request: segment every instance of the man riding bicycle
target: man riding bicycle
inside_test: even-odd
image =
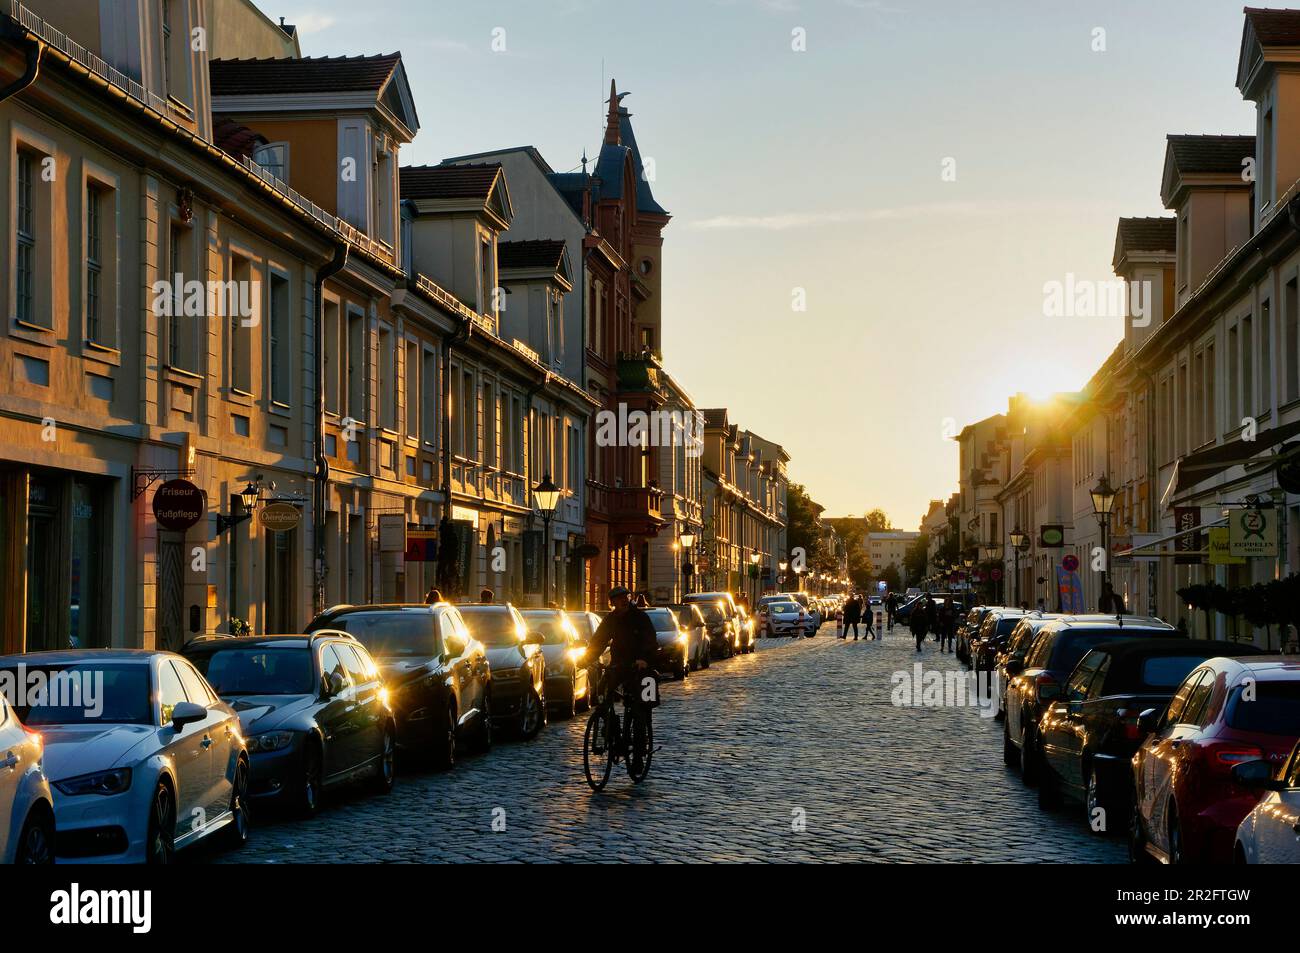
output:
[[[641,676],[649,671],[657,653],[658,645],[655,628],[647,613],[632,603],[629,590],[620,585],[610,590],[611,611],[602,621],[592,636],[588,648],[588,658],[597,661],[607,646],[611,651],[611,663],[606,674],[606,691],[615,686],[622,686],[626,703],[642,701],[639,680]]]

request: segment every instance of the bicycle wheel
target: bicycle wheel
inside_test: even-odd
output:
[[[585,729],[583,750],[584,770],[587,782],[594,791],[601,791],[607,783],[613,766],[616,747],[611,738],[611,725],[612,707],[603,704],[593,708]]]
[[[627,766],[628,773],[633,783],[640,783],[648,776],[653,753],[653,738],[651,712],[648,708],[638,705],[629,709],[626,714],[628,725],[628,743]]]

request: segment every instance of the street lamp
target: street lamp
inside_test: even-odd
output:
[[[1099,482],[1090,492],[1095,513],[1097,517],[1101,533],[1103,554],[1101,592],[1099,599],[1099,610],[1104,613],[1108,613],[1113,602],[1110,597],[1108,569],[1109,557],[1109,530],[1110,518],[1117,492],[1109,483],[1107,476],[1104,472]]]
[[[779,574],[778,583],[780,585],[784,585],[785,579],[785,574],[789,564],[786,560],[780,560],[778,563],[778,570]]]
[[[751,569],[750,573],[752,582],[750,586],[752,595],[753,603],[756,604],[758,599],[757,591],[758,569],[758,564],[761,558],[759,553],[756,551],[750,555],[750,561]]]
[[[683,594],[689,593],[691,582],[687,567],[690,566],[693,572],[693,566],[690,553],[695,541],[695,535],[688,530],[680,534],[678,538],[683,554],[682,558]]]
[[[543,519],[544,531],[542,560],[543,566],[543,583],[541,605],[547,606],[549,598],[550,576],[550,562],[549,558],[550,542],[549,525],[558,505],[561,491],[551,480],[549,472],[543,475],[543,480],[534,489],[535,504]]]
[[[1021,554],[1029,548],[1029,536],[1018,527],[1010,535],[1010,540],[1013,552],[1015,577],[1014,593],[1015,603],[1017,608],[1021,605],[1019,582],[1019,562]]]

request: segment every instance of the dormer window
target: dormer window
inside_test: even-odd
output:
[[[287,183],[288,179],[289,145],[284,142],[266,144],[255,150],[252,156],[254,163],[274,178]]]
[[[173,28],[173,7],[176,0],[161,0],[161,45],[163,90],[166,95],[173,95],[173,67],[171,51]]]
[[[1276,197],[1275,186],[1275,177],[1273,169],[1273,140],[1274,120],[1273,111],[1270,106],[1262,115],[1258,140],[1258,162],[1256,186],[1260,199],[1260,208],[1271,206]]]

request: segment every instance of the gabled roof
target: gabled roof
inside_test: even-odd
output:
[[[466,165],[408,166],[400,168],[400,179],[401,199],[406,200],[464,198],[487,200],[501,174],[501,166],[496,163]]]
[[[1244,13],[1243,31],[1239,54],[1236,86],[1248,98],[1254,98],[1254,87],[1261,73],[1261,69],[1270,50],[1285,51],[1281,58],[1294,60],[1294,56],[1287,56],[1300,47],[1300,10],[1245,8]]]
[[[303,93],[368,91],[378,93],[386,84],[401,60],[400,52],[382,55],[343,57],[307,57],[296,59],[261,59],[211,60],[210,65],[212,96],[253,95],[279,95]]]
[[[699,411],[703,414],[706,427],[711,429],[725,427],[727,420],[727,410],[724,408],[712,408]]]
[[[1166,207],[1173,207],[1179,193],[1185,185],[1198,183],[1219,188],[1230,187],[1249,188],[1251,184],[1242,175],[1247,160],[1255,157],[1255,137],[1251,135],[1168,135],[1165,162],[1160,195]]]
[[[1112,264],[1117,268],[1122,260],[1127,256],[1139,253],[1174,255],[1176,248],[1177,219],[1170,217],[1119,218]]]

